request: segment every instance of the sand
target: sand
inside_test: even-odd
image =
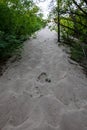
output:
[[[50,31],[47,26],[45,29],[43,29],[37,33],[37,37],[36,38],[32,38],[24,43],[24,48],[22,51],[21,59],[17,61],[11,63],[12,59],[10,59],[8,63],[8,67],[0,78],[0,130],[87,130],[87,79],[80,66],[76,63],[70,60],[67,54],[58,46],[57,41],[57,33]]]

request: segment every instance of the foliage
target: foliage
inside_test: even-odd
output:
[[[87,4],[86,0],[78,0],[80,1],[72,0],[56,0],[57,2],[57,6],[52,8],[54,9],[52,11],[50,14],[51,14],[51,18],[54,18],[54,22],[57,23],[56,25],[58,25],[59,22],[61,33],[61,40],[62,40],[66,43],[72,48],[71,51],[71,57],[75,60],[79,61],[79,63],[80,61],[81,63],[84,58],[87,60],[87,48],[86,50],[87,46]],[[57,18],[58,16],[59,13],[59,19]],[[72,46],[73,44],[73,48]]]
[[[0,0],[0,58],[8,57],[12,55],[16,52],[16,49],[20,48],[22,46],[22,42],[28,37],[32,35],[33,33],[46,25],[46,21],[44,19],[43,21],[42,15],[39,15],[38,13],[39,9],[34,3],[32,0]]]

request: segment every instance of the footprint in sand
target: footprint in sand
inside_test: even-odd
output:
[[[42,83],[46,82],[51,83],[51,79],[49,77],[48,79],[47,73],[43,72],[38,76],[37,81],[38,81]]]

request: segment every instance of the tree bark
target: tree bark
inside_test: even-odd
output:
[[[59,10],[60,10],[59,4],[59,0],[58,1],[58,42],[60,42],[60,14]]]

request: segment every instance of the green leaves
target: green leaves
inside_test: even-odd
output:
[[[85,58],[87,61],[87,4],[86,0],[56,0],[57,1],[57,5],[50,14],[51,14],[51,18],[53,18],[55,23],[56,29],[58,24],[59,25],[61,26],[59,26],[61,33],[61,40],[63,40],[63,42],[70,46],[71,50],[71,58],[81,63]],[[58,14],[60,17],[60,19],[58,19]]]
[[[46,22],[42,19],[42,15],[37,15],[39,9],[33,2],[33,0],[0,0],[0,57],[11,56],[15,51],[17,49],[21,47],[22,43],[27,37],[31,36],[34,32],[38,30],[45,25],[46,25]]]

